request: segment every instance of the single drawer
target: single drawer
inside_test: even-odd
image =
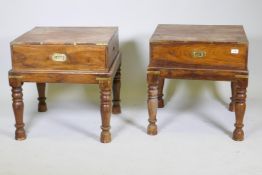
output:
[[[176,67],[186,67],[193,68],[191,67],[204,68],[208,68],[231,69],[238,69],[243,70],[247,69],[247,52],[248,52],[246,44],[238,44],[216,43],[185,43],[163,44],[154,44],[152,43],[150,47],[151,51],[151,55],[150,66],[152,67],[156,66],[165,67],[169,67],[173,68]]]
[[[76,70],[93,71],[91,70],[100,71],[107,71],[110,67],[118,48],[113,46],[108,47],[103,45],[42,45],[11,45],[12,54],[12,58],[13,70],[24,70],[28,71],[33,70]]]

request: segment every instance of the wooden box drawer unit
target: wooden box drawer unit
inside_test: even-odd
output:
[[[248,84],[248,41],[243,26],[237,25],[187,25],[163,24],[162,25],[158,25],[150,40],[150,58],[147,71],[148,93],[148,101],[149,123],[147,131],[149,135],[157,135],[157,129],[156,120],[157,107],[161,108],[164,107],[163,92],[165,78],[174,79],[205,80],[224,81],[230,81],[232,94],[229,106],[229,110],[235,112],[235,129],[233,133],[233,139],[239,141],[244,140],[243,121],[246,105],[246,91]]]
[[[31,82],[36,83],[38,94],[38,112],[47,112],[46,98],[45,91],[46,83],[68,83],[91,84],[98,84],[100,91],[100,109],[102,121],[100,141],[106,143],[111,142],[110,123],[111,113],[117,114],[121,112],[120,101],[120,88],[121,84],[120,79],[121,75],[120,71],[121,57],[119,49],[118,27],[37,27],[22,35],[13,41],[11,43],[12,68],[9,72],[9,83],[12,88],[13,108],[16,121],[15,128],[16,126],[15,139],[22,140],[26,138],[26,134],[23,121],[23,112],[24,108],[22,86],[24,83]]]
[[[216,43],[218,44],[210,43],[178,43],[166,44],[151,43],[151,64],[156,65],[163,66],[163,60],[166,65],[164,66],[171,67],[185,67],[185,66],[189,67],[193,67],[197,66],[199,68],[210,68],[215,66],[222,69],[236,69],[243,70],[247,69],[247,45],[234,43],[230,44],[224,43]]]
[[[20,37],[12,42],[11,43],[12,60],[13,70],[18,71],[25,70],[29,71],[40,70],[74,70],[97,71],[108,71],[112,64],[115,57],[117,56],[119,48],[118,43],[118,32],[117,28],[109,28],[104,31],[108,36],[104,35],[105,39],[95,40],[88,34],[93,33],[99,34],[106,29],[96,28],[91,28],[87,31],[83,28],[78,28],[75,32],[75,37],[70,37],[66,40],[63,40],[61,36],[75,29],[71,28],[51,28],[53,29],[38,27]],[[41,39],[48,35],[51,39]],[[27,39],[30,34],[30,40]]]

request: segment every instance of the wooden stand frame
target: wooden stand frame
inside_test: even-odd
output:
[[[225,70],[205,69],[185,69],[181,68],[175,69],[169,69],[161,68],[149,67],[147,72],[148,92],[148,103],[149,123],[147,131],[149,135],[157,135],[157,127],[156,123],[157,119],[156,117],[157,111],[157,107],[164,107],[163,97],[162,99],[163,94],[162,90],[163,90],[164,78],[179,79],[188,79],[205,80],[230,81],[231,83],[232,93],[231,102],[229,106],[229,111],[235,111],[235,116],[236,120],[235,125],[235,129],[233,133],[233,139],[237,141],[241,141],[244,139],[243,122],[246,106],[246,91],[248,84],[248,71],[229,71]]]
[[[111,67],[109,71],[105,73],[101,72],[102,73],[91,71],[86,72],[84,71],[51,71],[47,72],[37,71],[17,71],[9,70],[9,82],[12,89],[13,105],[13,109],[15,117],[16,124],[15,125],[16,128],[15,137],[18,140],[22,140],[26,139],[26,133],[24,127],[25,125],[23,121],[23,112],[24,108],[22,86],[24,82],[33,82],[37,84],[37,88],[39,96],[38,99],[39,100],[38,109],[39,112],[46,112],[47,110],[45,91],[46,83],[71,83],[94,84],[98,84],[100,89],[101,111],[102,124],[101,128],[102,130],[100,139],[102,143],[107,143],[111,141],[110,124],[111,111],[111,107],[113,108],[112,111],[115,115],[121,113],[120,98],[121,77],[120,68],[121,57],[119,53]],[[111,97],[112,91],[113,89],[113,106]]]

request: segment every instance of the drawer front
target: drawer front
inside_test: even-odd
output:
[[[151,55],[150,66],[177,67],[184,67],[205,68],[235,69],[243,70],[247,69],[247,45],[233,44],[191,44],[186,44],[174,44],[170,45],[160,44],[151,44]]]
[[[13,70],[83,70],[87,71],[98,70],[107,70],[106,46],[78,45],[12,45],[12,58]]]

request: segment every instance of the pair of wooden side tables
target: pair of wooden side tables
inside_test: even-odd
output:
[[[32,82],[36,83],[39,96],[38,112],[43,112],[47,111],[45,91],[46,83],[67,83],[98,84],[100,89],[102,125],[101,142],[106,143],[111,142],[110,125],[111,112],[115,114],[121,113],[120,100],[120,75],[121,56],[119,50],[118,27],[36,27],[11,42],[12,64],[12,69],[9,73],[9,81],[12,88],[13,107],[16,123],[15,139],[22,140],[26,138],[23,119],[23,111],[24,107],[23,100],[22,86],[24,82]],[[164,107],[163,94],[164,78],[181,79],[191,79],[212,80],[231,81],[232,96],[229,111],[235,111],[236,120],[235,127],[233,134],[233,139],[238,141],[243,140],[244,136],[243,127],[243,121],[246,105],[246,90],[248,82],[248,71],[247,67],[248,49],[248,41],[242,26],[216,25],[173,25],[158,25],[150,41],[150,60],[147,72],[148,92],[148,101],[149,123],[147,131],[149,135],[156,135],[157,131],[156,118],[157,108]]]

